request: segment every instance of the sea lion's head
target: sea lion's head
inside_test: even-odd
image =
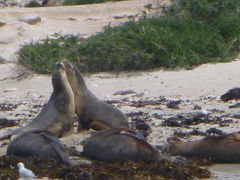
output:
[[[68,81],[67,76],[65,71],[65,67],[63,63],[58,62],[57,64],[56,62],[56,67],[52,75],[52,80],[53,88],[54,92],[61,92],[64,88],[65,90],[66,81]]]
[[[80,72],[76,66],[74,66],[67,61],[65,59],[63,62],[65,66],[66,70],[66,73],[70,84],[72,88],[75,93],[80,92],[79,90],[87,90],[87,88],[83,78]]]

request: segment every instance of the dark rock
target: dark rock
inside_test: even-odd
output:
[[[226,93],[221,96],[221,100],[225,102],[235,99],[236,100],[240,99],[240,88],[235,88],[231,89]]]
[[[201,107],[198,105],[194,105],[193,110],[201,110]]]
[[[167,103],[167,107],[171,109],[179,109],[179,106],[178,106],[181,102],[181,100],[176,100],[178,101],[170,101]]]
[[[4,26],[5,24],[6,26],[6,22],[0,21],[0,27]]]
[[[0,64],[5,64],[7,62],[5,58],[4,60],[4,58],[0,56]],[[1,24],[0,26],[1,28]],[[0,21],[0,23],[1,23],[1,22]]]
[[[209,129],[205,132],[209,135],[207,136],[212,135],[223,135],[224,134],[223,131],[220,130],[216,128],[211,128]]]
[[[116,95],[124,95],[131,94],[135,94],[137,93],[133,90],[120,90],[122,91],[118,91],[113,94]]]
[[[15,126],[19,124],[20,123],[14,120],[9,120],[6,118],[0,118],[0,128],[3,128]]]
[[[240,108],[240,103],[237,103],[228,107],[231,109],[236,108]]]

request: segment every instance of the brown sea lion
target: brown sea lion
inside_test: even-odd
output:
[[[19,135],[10,143],[7,149],[7,155],[11,155],[23,157],[36,156],[41,156],[49,158],[56,160],[56,161],[65,164],[70,165],[72,164],[69,159],[67,154],[64,152],[65,150],[60,140],[51,133],[47,131],[42,131],[36,130],[38,131],[29,131]]]
[[[158,160],[159,156],[158,152],[147,142],[135,136],[135,134],[127,129],[109,129],[103,130],[98,132],[88,139],[83,146],[83,155],[91,159],[107,162],[119,162],[131,160],[132,161],[136,161],[153,162]]]
[[[95,130],[99,130],[113,128],[129,128],[128,121],[126,117],[120,110],[113,106],[97,98],[94,94],[89,91],[80,72],[76,66],[72,66],[70,63],[66,61],[63,62],[65,66],[68,79],[73,91],[75,99],[76,114],[78,115],[79,123],[80,124],[78,129],[87,129],[91,128]]]
[[[72,131],[73,131],[73,127],[75,111],[74,96],[66,75],[65,68],[63,63],[57,63],[55,71],[53,72],[52,79],[53,91],[49,100],[45,106],[42,109],[35,119],[33,119],[30,123],[23,127],[18,128],[14,130],[8,134],[0,138],[2,140],[10,138],[12,135],[25,132],[31,130],[46,130],[52,132],[56,136],[61,137]]]
[[[229,134],[220,136],[212,136],[204,138],[203,139],[194,141],[184,142],[177,138],[170,138],[170,144],[168,150],[169,154],[172,155],[179,155],[187,157],[193,157],[204,158],[212,160],[213,162],[222,163],[240,163],[240,133],[231,133],[233,134]]]
[[[221,96],[221,100],[225,102],[229,101],[230,100],[236,99],[236,100],[240,99],[240,88],[235,88],[231,89],[226,93]]]

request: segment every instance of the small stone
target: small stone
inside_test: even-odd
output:
[[[76,21],[76,19],[71,17],[67,19],[70,21]]]
[[[0,27],[4,26],[5,24],[6,26],[6,22],[0,21]]]
[[[122,19],[126,17],[126,15],[120,16],[122,15],[118,15],[114,16],[114,19]]]
[[[0,58],[0,64],[5,64],[7,62],[1,55]]]
[[[17,88],[6,88],[6,90],[5,88],[3,92],[13,92],[17,90]]]
[[[20,17],[18,20],[22,22],[24,22],[31,25],[34,25],[41,22],[41,17],[37,16],[38,17],[29,17],[31,18],[27,17]]]
[[[167,107],[171,109],[179,109],[179,106],[178,106],[181,102],[181,100],[176,100],[178,101],[170,101],[167,103]]]
[[[122,91],[118,91],[113,94],[116,95],[124,95],[131,94],[135,94],[137,93],[133,90],[120,90]]]
[[[98,87],[98,84],[91,84],[92,87]]]

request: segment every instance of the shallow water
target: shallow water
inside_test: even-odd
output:
[[[211,179],[224,180],[228,179],[231,180],[240,180],[240,164],[217,164],[215,165],[210,167],[209,169],[214,175],[214,177],[209,179],[209,180]]]

